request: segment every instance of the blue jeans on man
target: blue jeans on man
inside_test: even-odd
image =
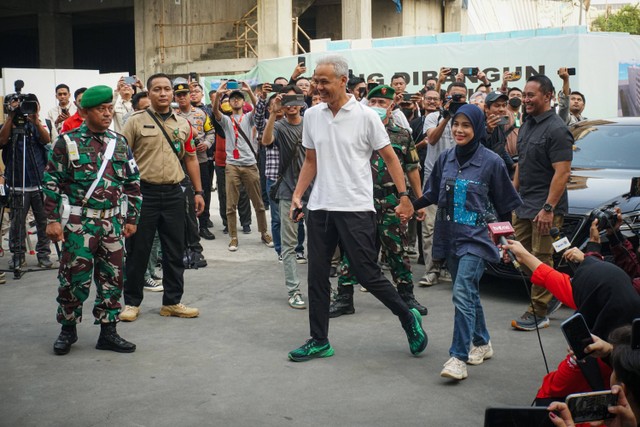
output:
[[[452,255],[447,258],[447,266],[453,280],[453,295],[452,299],[455,309],[453,338],[449,352],[451,356],[466,362],[472,345],[479,346],[488,344],[490,339],[489,333],[487,329],[483,310],[480,299],[479,283],[485,269],[485,260],[475,255],[468,253],[460,257]]]

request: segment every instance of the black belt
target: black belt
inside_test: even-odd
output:
[[[160,191],[167,190],[172,190],[178,187],[180,187],[180,183],[170,184],[158,184],[150,183],[145,181],[141,181],[141,188]]]

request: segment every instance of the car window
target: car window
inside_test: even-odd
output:
[[[572,167],[591,168],[636,169],[640,169],[640,126],[624,126],[608,125],[606,126],[592,126],[583,128],[578,132],[574,132],[575,141]]]

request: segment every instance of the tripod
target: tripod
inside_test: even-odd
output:
[[[13,271],[15,279],[20,279],[26,272],[47,270],[49,268],[40,268],[24,269],[22,264],[26,251],[25,239],[28,238],[25,221],[26,215],[27,195],[31,205],[31,197],[37,197],[42,208],[44,203],[41,179],[38,172],[33,143],[27,143],[27,134],[26,121],[24,117],[18,116],[14,122],[16,126],[12,130],[12,157],[11,161],[12,179],[10,185],[8,204],[11,208],[12,225],[10,233],[10,247],[13,251],[13,258],[14,270],[1,270],[2,271]],[[27,189],[26,185],[27,171],[26,173],[27,157],[29,155],[29,163],[33,171],[36,171],[35,177],[30,177],[36,181],[36,190]],[[16,187],[17,167],[20,163],[21,167],[21,188]],[[0,229],[4,218],[5,205],[0,211]],[[22,159],[18,158],[18,147],[22,147]],[[43,233],[42,224],[37,224],[39,234]],[[55,247],[60,260],[60,251],[57,243]]]

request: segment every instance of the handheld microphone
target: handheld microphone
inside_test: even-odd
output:
[[[561,235],[560,230],[556,227],[552,227],[549,232],[554,241],[552,244],[556,253],[560,253],[569,248],[571,244],[567,237]]]
[[[571,243],[566,236],[562,236],[559,229],[557,227],[553,227],[549,231],[550,235],[553,239],[552,245],[556,253],[561,254],[565,252],[571,245]],[[575,272],[577,266],[574,262],[564,259],[573,272]]]
[[[505,236],[511,236],[514,234],[514,230],[512,226],[509,222],[497,222],[497,218],[493,214],[489,214],[484,217],[488,223],[489,233],[492,239],[495,244],[501,244],[503,247],[508,244]],[[521,271],[521,267],[514,254],[510,250],[503,248],[506,251],[511,262],[515,268]]]

